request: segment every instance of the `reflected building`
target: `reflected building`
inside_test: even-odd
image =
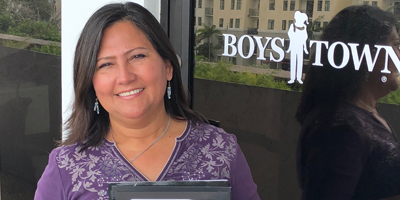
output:
[[[277,44],[286,51],[289,45],[288,30],[290,26],[294,21],[294,15],[295,11],[300,11],[307,14],[309,20],[308,29],[309,39],[318,40],[324,28],[337,13],[344,8],[353,5],[361,5],[363,4],[377,6],[384,10],[388,10],[394,13],[400,20],[400,0],[378,0],[374,1],[356,0],[256,0],[196,0],[195,17],[195,30],[214,25],[222,34],[227,33],[232,34],[239,38],[243,35],[256,35],[264,37],[278,37],[284,39],[284,44]],[[264,52],[266,60],[257,60],[258,54],[258,49],[256,45],[254,52],[250,58],[244,59],[238,55],[231,57],[222,56],[223,50],[223,36],[216,34],[212,37],[212,44],[219,44],[221,48],[212,51],[213,54],[212,61],[217,61],[221,60],[242,66],[261,65],[268,65],[269,68],[278,69],[287,69],[289,65],[289,54],[287,53],[284,60],[278,63],[270,61],[270,51],[275,56],[279,56],[271,50],[271,45],[269,44]],[[243,45],[243,51],[246,56],[249,52],[249,43],[245,41]],[[305,56],[305,64],[307,63],[308,56]]]

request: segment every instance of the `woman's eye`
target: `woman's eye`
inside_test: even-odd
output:
[[[144,58],[146,56],[143,54],[136,54],[138,55],[134,55],[128,60],[132,61],[131,60]]]
[[[111,65],[111,63],[105,63],[101,65],[97,68],[100,69]]]

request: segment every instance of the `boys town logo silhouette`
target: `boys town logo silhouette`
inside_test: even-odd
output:
[[[295,11],[294,18],[295,22],[290,25],[288,32],[288,36],[290,40],[290,44],[287,53],[291,52],[290,57],[290,77],[289,84],[293,84],[296,79],[300,84],[304,83],[302,81],[303,57],[303,52],[308,54],[307,46],[306,44],[308,37],[307,31],[308,17],[305,13],[301,13],[300,11]]]
[[[259,54],[258,55],[257,60],[268,60],[265,57],[265,51],[269,43],[271,47],[271,51],[269,54],[270,61],[275,62],[281,62],[285,57],[285,53],[290,53],[290,79],[287,84],[293,84],[296,80],[301,84],[303,84],[302,78],[303,64],[304,59],[303,58],[304,53],[309,54],[307,47],[308,36],[307,31],[308,18],[306,14],[299,11],[296,11],[294,15],[294,23],[289,26],[288,35],[290,41],[288,51],[283,51],[285,38],[276,37],[265,37],[254,35],[242,35],[238,40],[236,36],[232,34],[222,34],[224,38],[224,51],[222,56],[233,57],[237,54],[244,59],[252,57],[255,51],[255,45],[257,45]],[[321,60],[321,56],[327,56],[330,66],[339,69],[344,68],[349,61],[354,63],[355,70],[359,70],[364,58],[369,72],[373,71],[376,62],[380,51],[383,49],[386,53],[385,58],[385,65],[381,73],[386,74],[392,73],[388,69],[388,60],[391,59],[395,65],[397,70],[400,71],[400,61],[392,46],[382,45],[374,45],[375,49],[375,53],[372,56],[369,44],[365,44],[360,56],[358,50],[359,44],[355,43],[344,43],[339,41],[329,44],[329,42],[325,41],[310,40],[308,48],[315,46],[315,59],[312,65],[323,67]],[[337,48],[342,48],[343,56],[341,63],[335,63],[334,57],[335,49]],[[243,45],[246,40],[249,45],[248,52],[244,52]],[[326,48],[328,51],[328,55],[321,55],[322,48]],[[382,75],[382,82],[386,82],[386,76]],[[350,61],[350,53],[352,56],[352,61]],[[278,55],[278,59],[274,55],[274,53]]]

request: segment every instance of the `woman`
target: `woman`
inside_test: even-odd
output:
[[[108,199],[107,182],[138,181],[157,181],[227,179],[232,189],[232,199],[259,199],[249,168],[234,136],[226,133],[221,129],[208,125],[203,117],[190,110],[181,80],[180,69],[176,55],[167,37],[159,23],[146,9],[135,3],[109,4],[98,10],[88,21],[84,28],[77,44],[74,65],[74,78],[75,100],[72,114],[67,123],[70,133],[67,140],[50,154],[49,163],[38,183],[35,199]]]
[[[350,61],[343,69],[337,69],[331,66],[327,57],[328,50],[322,51],[322,66],[311,66],[306,78],[299,108],[296,116],[302,127],[299,143],[298,156],[298,172],[300,185],[303,192],[302,199],[313,200],[338,199],[342,200],[359,199],[366,200],[390,198],[397,199],[400,194],[400,154],[399,143],[394,132],[376,110],[376,105],[378,100],[398,88],[398,71],[392,61],[385,63],[386,51],[374,49],[374,45],[385,45],[392,46],[398,57],[400,40],[397,30],[397,21],[391,14],[371,6],[351,6],[339,12],[325,29],[321,39],[330,43],[340,41],[346,44],[351,43],[358,44],[359,57],[364,47],[368,43],[373,59],[377,54],[377,59],[373,72],[368,72],[368,67],[366,63],[362,62],[359,70],[355,70],[353,59],[350,55]],[[336,48],[333,60],[339,64],[344,58],[342,48]],[[391,74],[381,74],[387,63]]]

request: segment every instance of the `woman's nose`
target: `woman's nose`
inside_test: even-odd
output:
[[[118,67],[117,83],[118,82],[120,84],[127,84],[135,80],[136,80],[136,76],[134,72],[129,65],[129,63],[125,63],[124,65]]]

